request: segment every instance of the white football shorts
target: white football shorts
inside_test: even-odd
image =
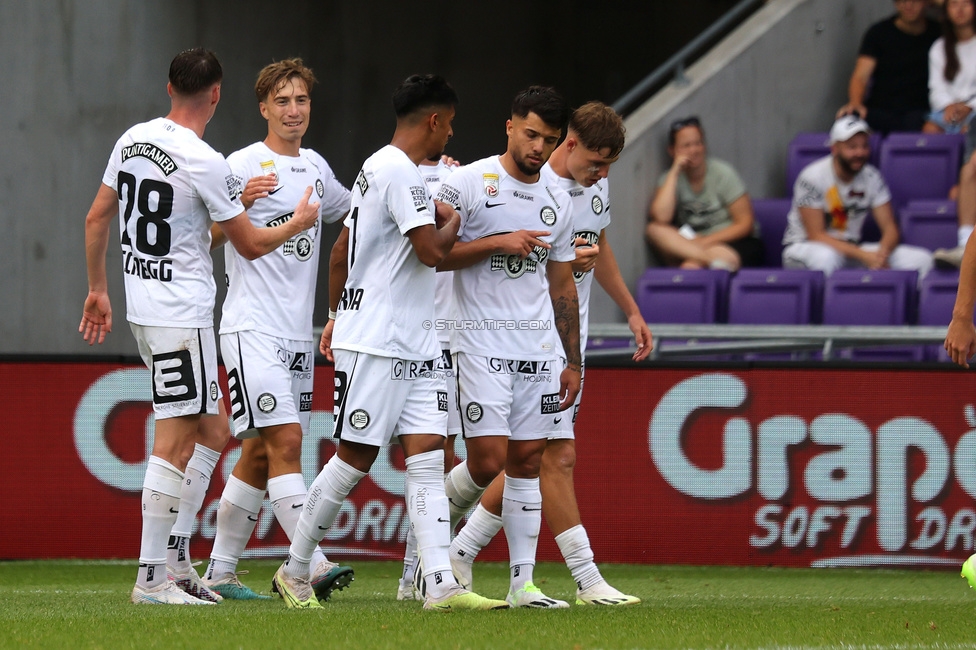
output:
[[[156,419],[162,419],[192,415],[215,415],[219,413],[218,403],[222,395],[218,385],[216,343],[213,328],[185,328],[146,326],[130,323],[130,327],[136,340],[140,355],[151,374],[153,408]]]

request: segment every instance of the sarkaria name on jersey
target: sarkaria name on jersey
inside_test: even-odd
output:
[[[356,310],[360,309],[362,303],[364,292],[363,288],[344,287],[339,302],[338,310]]]
[[[123,163],[134,157],[142,157],[154,163],[167,177],[179,169],[175,162],[169,154],[155,144],[149,143],[137,142],[121,149],[121,160]]]
[[[161,282],[171,282],[173,278],[172,264],[172,260],[167,258],[159,259],[147,259],[138,257],[130,251],[123,250],[122,260],[124,273],[130,275],[138,277],[145,280],[157,280]]]

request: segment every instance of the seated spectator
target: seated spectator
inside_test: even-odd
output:
[[[871,26],[864,35],[854,69],[849,82],[849,101],[837,112],[837,117],[856,113],[866,120],[873,130],[886,134],[892,131],[921,131],[929,112],[928,83],[929,72],[928,63],[929,50],[940,34],[939,24],[925,16],[926,0],[895,0],[896,14]]]
[[[930,133],[966,133],[976,108],[976,30],[973,0],[946,0],[943,6],[943,36],[934,42],[929,52],[929,100],[931,111],[923,130]],[[966,158],[972,153],[971,138],[967,137]]]
[[[924,248],[899,244],[899,233],[891,204],[890,193],[878,169],[867,163],[870,154],[867,123],[853,116],[845,116],[836,121],[830,130],[831,154],[811,163],[801,171],[795,183],[792,207],[788,215],[784,240],[783,263],[786,268],[822,270],[827,276],[839,268],[898,269],[917,270],[921,279],[933,266],[932,254]],[[881,233],[881,241],[870,243],[861,241],[863,226],[870,209]]]
[[[739,176],[729,164],[707,156],[702,126],[697,116],[673,122],[670,127],[668,151],[673,160],[670,170],[660,177],[656,193],[651,204],[646,234],[648,241],[665,265],[687,268],[720,268],[734,271],[743,266],[760,266],[763,262],[763,244],[756,234],[756,225],[749,196]]]

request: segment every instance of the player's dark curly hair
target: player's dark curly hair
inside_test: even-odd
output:
[[[403,118],[436,107],[456,107],[459,101],[456,91],[444,78],[438,75],[429,74],[425,75],[412,75],[403,81],[397,88],[392,97],[393,105],[397,118]]]
[[[527,118],[530,112],[539,116],[545,124],[551,127],[564,130],[568,122],[570,110],[569,105],[560,93],[551,87],[533,85],[517,94],[513,100],[511,114],[521,118]]]
[[[182,51],[172,60],[169,71],[169,81],[175,91],[179,94],[187,96],[194,95],[222,81],[222,68],[215,54],[212,51],[198,47]]]
[[[305,85],[306,90],[310,96],[314,85],[317,81],[311,69],[305,66],[301,58],[291,58],[269,64],[259,72],[255,85],[255,93],[259,102],[263,102],[276,92],[289,80],[293,78],[300,78]]]

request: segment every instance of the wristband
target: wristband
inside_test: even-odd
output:
[[[328,315],[329,320],[335,320],[337,316],[337,312],[329,308]]]

